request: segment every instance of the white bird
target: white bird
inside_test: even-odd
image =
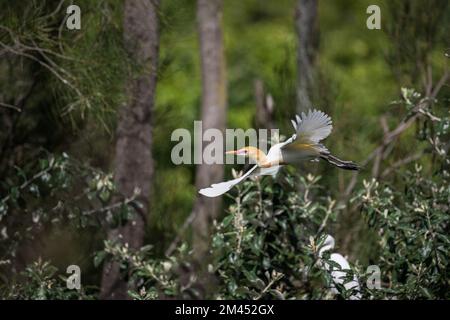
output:
[[[319,251],[319,258],[321,259],[320,263],[323,269],[330,273],[334,284],[332,285],[331,289],[335,294],[339,293],[336,288],[335,284],[343,285],[346,290],[354,290],[354,293],[350,296],[350,300],[361,300],[360,286],[356,275],[354,275],[352,280],[344,284],[347,272],[351,270],[350,266],[348,262],[341,254],[337,253],[331,253],[329,259],[329,260],[334,262],[340,266],[339,268],[333,265],[332,265],[322,258],[324,253],[334,248],[335,244],[335,241],[333,237],[328,234],[323,245]]]
[[[238,150],[225,152],[228,154],[233,154],[250,158],[256,162],[256,165],[251,168],[242,176],[233,180],[214,184],[207,188],[201,189],[199,193],[208,197],[217,197],[227,192],[234,186],[250,176],[269,175],[275,175],[282,165],[290,164],[294,164],[305,160],[322,159],[342,169],[351,170],[358,170],[359,168],[356,164],[350,161],[343,161],[332,155],[325,146],[319,142],[325,138],[332,132],[332,122],[330,117],[321,111],[311,110],[307,113],[302,113],[300,117],[297,115],[295,120],[291,121],[296,132],[286,141],[273,145],[267,154],[255,147],[248,146]]]

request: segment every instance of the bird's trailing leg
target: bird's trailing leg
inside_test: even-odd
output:
[[[338,158],[334,156],[329,153],[321,153],[320,158],[337,167],[342,169],[349,170],[359,170],[360,168],[357,164],[351,161],[345,161]]]

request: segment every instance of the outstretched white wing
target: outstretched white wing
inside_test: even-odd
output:
[[[245,173],[245,174],[238,178],[224,182],[213,184],[210,187],[199,190],[199,193],[205,196],[210,197],[216,197],[221,195],[225,193],[231,189],[231,188],[245,179],[259,166],[255,165]]]
[[[295,120],[291,120],[293,126],[296,131],[296,135],[295,142],[304,143],[318,143],[322,140],[326,138],[331,133],[332,129],[332,122],[331,118],[322,111],[314,110],[310,110],[306,113],[302,113],[301,116],[297,115]]]

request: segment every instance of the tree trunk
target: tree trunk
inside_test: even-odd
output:
[[[272,96],[269,94],[266,95],[263,82],[261,79],[256,79],[254,82],[254,92],[256,107],[255,124],[257,129],[271,129],[275,128],[274,121],[274,102]],[[267,137],[270,138],[270,136]]]
[[[295,25],[298,38],[297,59],[297,112],[305,111],[313,107],[313,100],[314,80],[315,76],[314,72],[314,68],[319,41],[318,18],[317,14],[318,0],[298,0],[295,16]]]
[[[131,249],[139,249],[143,244],[145,228],[145,220],[149,210],[149,202],[151,194],[151,186],[153,174],[152,145],[152,111],[154,103],[157,74],[159,37],[158,26],[158,14],[159,0],[125,0],[124,7],[124,44],[132,61],[139,67],[139,73],[130,75],[127,86],[128,101],[121,111],[119,117],[115,155],[115,180],[119,193],[124,197],[132,197],[136,188],[140,191],[138,199],[142,206],[136,213],[134,218],[121,227],[110,230],[108,236],[110,240],[128,244]],[[127,299],[128,283],[121,278],[118,263],[106,263],[103,270],[101,290],[101,299]]]
[[[202,114],[203,130],[210,128],[215,128],[224,131],[226,120],[226,88],[225,65],[223,42],[223,38],[221,26],[222,16],[222,0],[198,0],[197,5],[197,13],[200,47],[202,78]],[[207,198],[200,195],[196,200],[193,209],[196,216],[193,222],[193,245],[195,256],[200,259],[207,252],[209,231],[212,220],[218,216],[219,211],[221,204],[221,198]],[[217,164],[210,165],[202,164],[197,167],[196,176],[196,188],[203,188],[209,186],[210,184],[220,182],[223,178],[223,165]]]

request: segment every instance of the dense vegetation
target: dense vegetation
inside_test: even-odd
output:
[[[328,233],[336,239],[335,251],[347,256],[353,268],[347,278],[358,277],[363,299],[450,299],[450,270],[450,157],[450,92],[448,82],[450,7],[443,1],[380,1],[383,30],[366,29],[366,7],[374,1],[321,1],[319,8],[320,41],[318,75],[313,95],[316,107],[332,115],[334,128],[325,144],[336,154],[362,164],[361,173],[349,173],[318,163],[307,163],[299,169],[285,167],[278,176],[251,179],[231,191],[224,200],[222,216],[215,221],[208,245],[210,254],[202,265],[192,259],[191,233],[179,231],[190,214],[197,192],[194,185],[195,165],[174,166],[170,159],[170,133],[177,128],[193,129],[193,121],[200,118],[201,77],[194,1],[162,0],[160,10],[160,51],[153,135],[154,189],[146,229],[145,246],[136,251],[107,239],[105,228],[123,225],[137,213],[139,189],[134,196],[121,198],[113,181],[113,148],[118,109],[125,101],[125,73],[138,67],[125,55],[122,42],[122,6],[115,1],[77,1],[82,10],[82,30],[70,31],[63,29],[66,1],[1,2],[0,7],[0,121],[5,129],[0,134],[0,299],[97,299],[103,262],[117,261],[126,280],[133,284],[128,294],[135,299],[178,298],[314,299],[347,298],[353,294],[338,284],[336,295],[329,273],[321,267],[319,251]],[[285,137],[291,133],[289,120],[295,114],[296,66],[296,36],[293,24],[295,1],[224,1],[224,37],[228,87],[227,128],[253,128],[255,115],[254,80],[261,80],[275,102],[274,120]],[[66,268],[73,263],[82,268],[82,289],[78,291],[66,289]],[[366,287],[368,265],[380,267],[381,289]],[[240,174],[227,165],[226,178]],[[172,252],[166,252],[178,235],[180,242]]]

